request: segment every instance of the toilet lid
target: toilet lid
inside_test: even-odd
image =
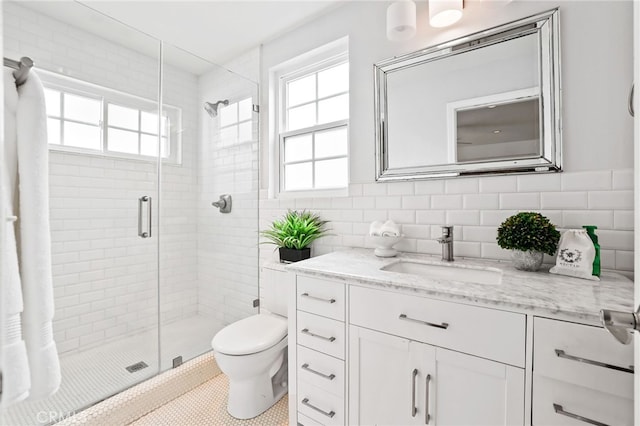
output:
[[[284,318],[267,314],[258,314],[246,318],[233,323],[220,330],[214,337],[212,341],[212,346],[214,350],[220,353],[231,355],[247,355],[263,351],[273,346],[282,340],[287,334],[287,320]]]

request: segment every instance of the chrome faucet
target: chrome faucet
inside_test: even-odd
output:
[[[450,261],[454,261],[453,254],[453,226],[442,226],[442,237],[436,240],[442,245],[442,260],[450,262]]]

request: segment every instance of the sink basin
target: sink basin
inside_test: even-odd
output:
[[[500,284],[502,280],[502,271],[495,268],[461,267],[454,264],[439,264],[425,263],[407,260],[402,260],[382,267],[381,270],[392,272],[396,272],[417,275],[435,279],[445,279],[473,283],[496,285]]]

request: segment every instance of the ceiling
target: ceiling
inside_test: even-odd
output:
[[[339,0],[298,0],[292,1],[260,0],[202,0],[198,1],[130,0],[81,0],[37,1],[21,0],[20,4],[120,44],[126,45],[147,54],[157,55],[157,43],[152,39],[126,28],[122,24],[132,27],[148,35],[194,54],[199,58],[181,54],[174,48],[166,60],[198,74],[212,68],[210,63],[224,64],[231,59],[320,15],[339,4]]]

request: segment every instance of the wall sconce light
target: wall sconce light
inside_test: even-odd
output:
[[[459,20],[462,16],[463,0],[428,0],[429,8],[429,16],[430,26],[438,28],[445,27],[453,24]]]
[[[392,41],[403,41],[411,39],[416,34],[416,6],[413,0],[401,0],[393,3],[387,8],[387,38]]]

